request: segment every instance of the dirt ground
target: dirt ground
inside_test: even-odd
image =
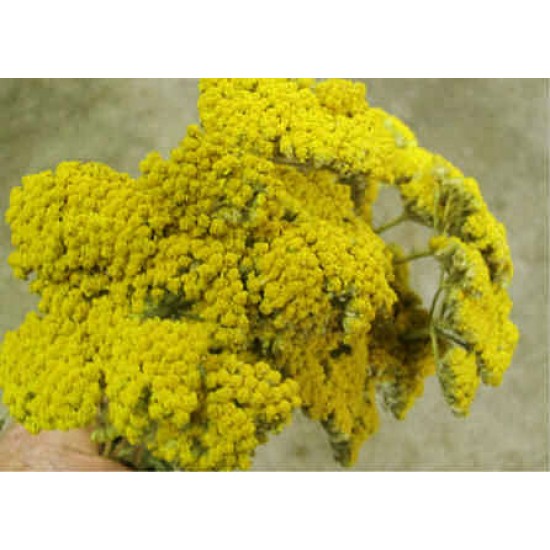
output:
[[[427,380],[425,392],[403,422],[382,413],[381,430],[365,444],[354,470],[368,471],[495,470],[549,470],[548,355],[548,175],[549,115],[548,84],[545,80],[367,79],[369,101],[400,117],[415,130],[420,144],[445,156],[468,175],[476,178],[492,212],[506,225],[515,265],[515,276],[510,291],[514,302],[513,319],[522,333],[513,364],[499,389],[482,387],[467,420],[455,419],[444,403],[436,379]],[[183,137],[186,125],[197,121],[196,102],[198,94],[196,80],[5,80],[0,80],[0,212],[8,207],[10,189],[20,183],[21,176],[53,167],[62,160],[98,160],[112,165],[115,169],[135,174],[139,160],[153,148],[164,154]],[[258,450],[253,470],[340,470],[333,460],[322,428],[297,414],[294,424]],[[6,261],[9,251],[9,228],[3,223],[0,228],[0,339],[6,330],[15,329],[36,303],[23,282],[13,279]],[[429,260],[415,265],[413,273],[417,286],[427,298],[435,285]],[[423,233],[409,230],[396,230],[392,235],[409,246],[422,243]],[[387,218],[396,207],[390,196],[377,212],[379,220]]]

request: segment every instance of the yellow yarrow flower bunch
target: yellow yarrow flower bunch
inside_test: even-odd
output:
[[[228,470],[248,468],[256,448],[288,424],[297,407],[324,427],[339,463],[353,465],[364,441],[379,428],[377,397],[398,418],[403,418],[422,392],[425,377],[437,373],[448,404],[457,415],[467,414],[479,382],[497,385],[510,362],[519,333],[508,317],[512,306],[505,289],[513,273],[504,227],[489,213],[477,185],[447,161],[419,147],[412,132],[396,118],[368,104],[364,85],[343,80],[281,79],[202,79],[199,100],[200,125],[192,125],[167,160],[154,151],[141,162],[137,179],[95,162],[62,162],[55,170],[24,177],[21,187],[13,188],[7,217],[15,250],[8,259],[17,277],[32,278],[31,290],[40,295],[39,313],[30,313],[20,328],[7,334],[0,350],[0,386],[12,416],[32,432],[90,426],[102,452],[139,470]],[[429,311],[409,285],[408,256],[397,244],[384,241],[382,231],[407,219],[429,226],[434,233],[427,250],[441,265],[440,285]],[[405,209],[398,220],[373,229],[370,216],[382,183],[397,187]]]

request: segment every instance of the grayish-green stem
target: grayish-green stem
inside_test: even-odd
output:
[[[401,215],[374,229],[374,233],[380,234],[392,228],[409,219],[408,215],[405,213],[401,214]]]
[[[427,251],[423,251],[411,254],[402,258],[398,258],[394,260],[393,264],[400,264],[408,262],[416,259],[433,256],[433,252],[429,250],[425,250]]]

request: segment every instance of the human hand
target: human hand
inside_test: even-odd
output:
[[[90,438],[91,429],[79,429],[67,431],[45,431],[37,435],[33,435],[26,431],[21,425],[11,424],[0,437],[0,471],[78,471],[82,472],[99,471],[130,471],[126,467],[119,463],[99,455],[96,446]]]

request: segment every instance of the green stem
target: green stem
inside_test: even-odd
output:
[[[433,319],[433,317],[438,298],[443,290],[444,289],[440,286],[434,295],[429,314],[430,323]]]
[[[401,215],[378,227],[373,230],[377,234],[381,234],[381,233],[390,229],[409,219],[408,215],[406,213],[402,213]]]
[[[104,445],[101,455],[107,458],[110,458],[111,453],[113,449],[113,442],[110,438],[108,441],[104,443]]]
[[[432,324],[430,327],[430,335],[432,347],[432,351],[434,356],[436,368],[438,368],[440,360],[439,355],[439,351],[438,338],[436,332],[435,326]]]
[[[440,191],[440,187],[438,182],[436,182],[436,188],[434,192],[434,229],[436,233],[439,233],[439,209]]]
[[[442,337],[449,340],[467,349],[471,349],[467,342],[462,339],[460,335],[449,329],[440,325],[434,324],[434,330]]]
[[[430,324],[433,324],[433,318],[437,303],[438,300],[441,293],[447,286],[445,283],[445,273],[443,269],[440,269],[440,274],[438,288],[433,297],[429,315]]]
[[[438,300],[443,290],[445,290],[446,286],[444,279],[444,271],[441,269],[438,288],[433,297],[429,313],[429,322],[427,327],[411,331],[403,336],[403,340],[414,340],[431,338],[432,342],[432,348],[437,361],[439,352],[436,333],[438,331],[434,319],[434,315]]]
[[[438,368],[440,361],[439,354],[438,335],[436,334],[437,330],[434,318],[434,315],[438,300],[444,287],[444,270],[440,268],[440,272],[438,288],[433,297],[432,302],[429,313],[429,328],[432,347],[435,363],[436,368]]]
[[[351,188],[351,197],[353,201],[355,213],[360,216],[363,212],[365,204],[365,197],[367,184],[364,178],[355,177],[350,180],[349,184]]]
[[[137,469],[139,470],[141,469],[144,452],[144,446],[142,445],[138,445],[135,450],[134,457],[134,462]]]
[[[310,161],[301,162],[293,158],[288,158],[281,155],[276,155],[273,159],[274,164],[290,166],[295,168],[302,172],[307,171],[314,167],[312,162]],[[324,167],[323,168],[331,169],[328,166]]]
[[[425,339],[429,338],[431,336],[429,327],[424,327],[424,328],[413,330],[403,334],[400,337],[405,341],[411,341]]]
[[[426,257],[433,256],[433,252],[430,250],[425,250],[427,251],[423,251],[416,253],[411,254],[411,255],[400,258],[394,260],[393,264],[400,264],[417,259]]]
[[[443,231],[444,234],[447,234],[448,218],[450,217],[448,216],[452,202],[452,195],[449,195],[447,199],[445,205],[443,216],[443,220],[444,224]]]
[[[432,338],[436,335],[444,339],[449,340],[467,349],[469,349],[468,343],[461,339],[460,336],[451,330],[434,323],[432,325],[405,333],[401,337],[404,341],[423,340],[423,339]],[[437,346],[437,342],[434,346],[432,341],[432,347]]]

